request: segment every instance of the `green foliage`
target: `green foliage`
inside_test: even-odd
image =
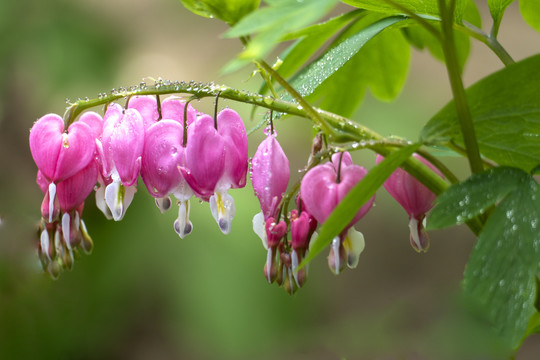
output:
[[[390,30],[373,35],[373,37],[357,50],[344,48],[341,52],[357,51],[355,55],[330,76],[315,88],[313,95],[309,99],[313,101],[320,100],[320,108],[346,116],[351,116],[362,100],[367,86],[376,98],[387,101],[393,100],[400,92],[405,82],[408,73],[410,54],[410,47],[400,31]],[[361,35],[373,24],[380,20],[380,15],[370,14],[357,21],[337,39],[336,43],[340,44],[346,41],[349,37]],[[344,58],[339,54],[328,53],[330,58]],[[321,61],[327,61],[324,56]],[[315,64],[313,69],[319,69]],[[323,71],[322,78],[326,77]],[[317,74],[315,79],[321,75]]]
[[[319,24],[313,25],[295,32],[289,34],[282,40],[290,40],[298,38],[280,57],[283,61],[277,70],[282,77],[287,78],[291,76],[309,60],[328,40],[345,26],[351,22],[363,17],[367,13],[361,10],[351,11]],[[266,93],[268,88],[265,83],[261,89],[260,93]]]
[[[508,5],[509,5],[515,0],[488,0],[488,4],[490,12],[494,22],[494,24],[497,24],[496,27],[501,21],[504,13]]]
[[[258,59],[263,57],[275,47],[282,37],[289,33],[302,28],[312,23],[320,18],[333,8],[336,4],[338,0],[322,0],[302,1],[275,0],[270,2],[267,1],[268,5],[246,16],[227,32],[224,36],[230,38],[248,36],[255,34],[251,39],[245,50],[239,54],[237,59],[226,66],[225,71],[231,71],[236,70],[250,61],[254,59]]]
[[[426,15],[435,17],[439,17],[438,0],[394,0],[390,1],[380,0],[345,0],[344,2],[352,6],[359,8],[381,13],[390,14],[403,14],[404,12],[400,9],[392,5],[391,2],[403,7],[412,12],[419,15]],[[463,17],[464,10],[470,0],[456,0],[455,19],[460,24]]]
[[[523,17],[527,22],[531,26],[538,31],[540,31],[540,2],[537,0],[520,0],[519,3],[520,10]]]
[[[291,82],[291,85],[303,96],[311,95],[321,84],[339,70],[350,60],[354,57],[367,42],[384,30],[396,24],[407,20],[407,18],[399,16],[392,16],[375,22],[363,28],[356,33],[332,48],[321,57],[312,63],[298,74]],[[349,91],[347,87],[341,87],[339,94]],[[384,62],[381,66],[385,66]]]
[[[514,166],[529,171],[540,163],[540,99],[538,95],[540,91],[540,56],[537,55],[505,68],[481,80],[467,90],[467,98],[472,115],[480,150],[483,155],[501,165]],[[463,146],[463,141],[454,103],[451,102],[428,122],[421,134],[422,141],[432,144],[447,144],[453,141]]]
[[[464,182],[453,186],[437,199],[438,204],[431,214],[429,228],[440,228],[461,223],[482,213],[494,205],[499,203],[490,215],[472,253],[465,273],[463,286],[467,299],[480,314],[492,323],[505,343],[512,349],[517,348],[528,330],[530,318],[535,313],[536,289],[536,275],[540,270],[540,233],[538,229],[540,222],[540,197],[538,184],[531,175],[515,168],[498,167],[478,175],[473,176]]]
[[[232,26],[248,14],[256,10],[259,6],[260,0],[180,0],[185,7],[192,12],[198,15],[209,18],[218,18]]]
[[[453,186],[437,198],[437,205],[432,211],[429,220],[428,229],[438,229],[464,223],[483,213],[487,209],[497,203],[503,198],[520,186],[524,179],[529,177],[522,171],[514,168],[498,167],[489,170],[479,175],[474,175],[464,182]],[[489,188],[489,192],[484,190]]]
[[[330,244],[333,238],[342,232],[354,217],[358,211],[375,193],[389,176],[419,148],[420,144],[413,144],[393,152],[389,155],[380,163],[368,172],[368,173],[347,195],[332,212],[323,225],[319,230],[319,234],[315,240],[310,246],[310,251],[308,255],[302,263],[302,266],[310,261]]]

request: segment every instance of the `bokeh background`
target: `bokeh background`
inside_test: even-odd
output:
[[[177,0],[73,0],[2,0],[0,10],[0,359],[442,359],[495,358],[500,348],[488,330],[463,315],[458,306],[460,280],[475,237],[464,227],[431,232],[432,246],[427,254],[419,255],[409,246],[406,214],[383,190],[377,193],[377,206],[356,226],[364,233],[367,243],[358,268],[334,277],[328,269],[324,254],[312,262],[307,285],[292,297],[264,280],[263,269],[266,253],[251,227],[251,219],[259,210],[250,183],[245,189],[232,191],[238,209],[230,236],[221,235],[206,204],[193,203],[194,234],[180,240],[172,229],[175,211],[161,215],[142,184],[123,222],[107,221],[96,208],[92,196],[87,200],[84,217],[95,244],[94,253],[77,260],[74,270],[54,281],[41,272],[35,249],[42,194],[35,183],[36,170],[28,146],[28,134],[32,123],[47,112],[64,113],[65,98],[94,97],[115,87],[134,85],[148,77],[176,80],[213,81],[248,90],[257,90],[259,79],[248,80],[251,69],[224,76],[219,71],[241,48],[239,41],[219,38],[227,27],[216,20],[203,19],[186,11]],[[414,51],[409,79],[400,97],[394,103],[379,103],[368,96],[353,118],[385,135],[396,134],[414,140],[424,123],[451,98],[444,66],[425,53]],[[515,3],[508,10],[500,29],[500,40],[517,61],[540,51],[540,37],[522,21]],[[310,149],[310,125],[305,119],[288,118],[277,123],[281,143],[290,159],[293,179],[298,179],[297,170],[304,166]],[[472,56],[464,73],[467,85],[503,66],[482,44],[473,43]],[[520,351],[516,359],[537,359],[540,353],[540,340],[531,336]],[[219,103],[239,110],[249,128],[256,124],[249,121],[250,107],[226,101]],[[461,160],[448,158],[450,166],[465,177],[467,168]],[[374,165],[372,153],[354,155],[366,168]],[[485,1],[476,1],[482,10],[485,29],[489,29],[490,20]],[[262,134],[262,130],[250,137],[250,156],[254,153]],[[212,99],[194,105],[201,110],[211,111]],[[257,110],[257,119],[264,115],[264,110]]]

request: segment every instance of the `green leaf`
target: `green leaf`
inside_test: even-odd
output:
[[[344,65],[330,77],[322,83],[320,87],[314,93],[310,100],[321,99],[319,106],[324,109],[347,117],[351,116],[362,100],[367,86],[369,87],[373,95],[380,100],[390,101],[397,97],[405,82],[408,72],[410,56],[410,46],[400,31],[384,31],[369,41]],[[374,13],[357,22],[342,37],[351,36],[347,33],[354,33],[374,22]]]
[[[518,167],[528,172],[540,163],[540,95],[540,54],[507,67],[483,79],[466,90],[466,94],[473,120],[478,142],[482,155],[502,165]],[[453,141],[464,147],[463,141],[454,103],[450,102],[426,124],[421,134],[422,141],[426,143],[443,145]]]
[[[437,198],[435,207],[431,212],[428,223],[428,229],[438,229],[454,225],[463,223],[483,213],[484,211],[498,202],[512,191],[519,187],[528,176],[522,171],[516,168],[502,167],[497,167],[480,174],[472,176],[464,182],[453,185]]]
[[[260,0],[180,0],[185,8],[198,15],[209,18],[218,18],[226,22],[232,26],[245,16],[258,8]]]
[[[535,304],[537,291],[536,286],[536,275],[540,269],[540,195],[538,183],[529,175],[523,174],[524,180],[517,189],[509,193],[495,209],[488,220],[473,250],[464,275],[463,287],[465,296],[494,327],[508,346],[516,350],[527,333],[531,317],[536,313]]]
[[[519,3],[520,11],[523,17],[529,25],[538,31],[540,31],[540,1],[536,0],[520,0]]]
[[[316,61],[312,63],[293,80],[290,84],[303,96],[308,96],[327,79],[338,70],[346,63],[371,39],[384,30],[407,19],[407,18],[399,16],[393,16],[378,21],[368,26],[330,50]]]
[[[302,267],[310,261],[331,243],[332,239],[340,233],[351,222],[358,211],[375,193],[380,188],[384,182],[394,171],[398,167],[410,157],[420,146],[419,144],[413,144],[402,148],[386,156],[384,160],[368,172],[368,174],[351,190],[332,212],[319,230],[319,234],[314,243],[310,245],[310,251],[308,255],[300,265]]]
[[[246,48],[238,57],[242,60],[248,60],[261,58],[269,52],[279,41],[286,34],[304,27],[312,23],[320,18],[333,8],[336,4],[338,0],[312,0],[303,2],[295,1],[273,1],[268,6],[251,13],[247,16],[243,18],[237,24],[224,34],[225,37],[230,38],[238,37],[256,34],[252,39]]]
[[[396,3],[406,8],[415,14],[439,17],[438,0],[392,0]],[[383,0],[344,0],[343,2],[355,7],[381,13],[390,14],[403,14],[403,11],[399,10]],[[455,15],[456,22],[460,23],[463,16],[466,0],[457,0],[456,4]]]
[[[501,21],[504,13],[508,5],[509,5],[515,0],[488,0],[488,4],[491,15],[494,21],[494,24],[500,24]]]
[[[297,37],[302,37],[288,48],[280,57],[284,61],[277,70],[282,77],[287,78],[291,76],[311,58],[315,52],[321,48],[332,36],[347,24],[363,16],[365,12],[361,10],[354,10],[346,13],[322,23],[310,26],[293,33],[288,34],[283,40],[291,40]],[[267,86],[265,83],[259,92],[263,94],[267,92]]]

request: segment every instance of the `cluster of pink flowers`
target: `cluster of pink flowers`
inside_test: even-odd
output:
[[[274,134],[269,132],[266,138],[259,146],[253,158],[251,175],[255,194],[259,200],[262,211],[253,217],[253,230],[260,237],[267,252],[267,259],[264,269],[265,277],[269,283],[275,282],[289,293],[293,293],[306,282],[307,268],[298,269],[298,266],[308,253],[310,243],[316,235],[315,231],[318,223],[323,223],[337,205],[345,196],[366,174],[367,170],[353,163],[349,153],[334,154],[331,161],[323,165],[318,165],[309,170],[303,177],[299,194],[297,198],[297,208],[286,214],[281,214],[280,204],[289,182],[289,162]],[[358,263],[358,258],[364,247],[364,240],[362,234],[354,229],[353,225],[368,212],[374,201],[374,197],[363,206],[343,232],[334,238],[330,249],[329,262],[330,269],[338,275],[347,265],[353,269]],[[287,239],[288,228],[292,239]]]
[[[253,217],[253,231],[260,237],[267,252],[264,274],[269,283],[275,282],[291,294],[304,285],[307,274],[307,268],[297,268],[309,251],[310,245],[317,235],[315,231],[319,222],[323,223],[351,189],[357,185],[368,172],[364,167],[354,164],[348,152],[335,153],[327,163],[314,166],[303,176],[297,200],[297,209],[293,209],[287,214],[282,214],[281,202],[288,185],[290,172],[288,160],[274,133],[268,132],[265,140],[260,144],[252,161],[251,176],[255,194],[259,200],[262,211]],[[413,248],[419,252],[426,251],[429,245],[428,238],[422,225],[426,214],[432,207],[435,195],[421,183],[402,169],[397,169],[383,185],[387,190],[410,215],[410,237]],[[363,234],[352,227],[371,209],[375,199],[375,195],[360,208],[352,220],[339,235],[332,240],[328,261],[328,265],[333,273],[338,274],[347,267],[354,268],[358,265],[359,257],[365,246]],[[437,172],[435,168],[424,159],[414,155]],[[384,158],[378,156],[377,163]],[[291,239],[286,238],[289,231]]]
[[[65,268],[71,269],[76,251],[91,252],[93,245],[82,216],[85,199],[94,191],[98,208],[110,219],[121,220],[133,199],[140,175],[162,213],[171,207],[171,194],[177,200],[178,215],[173,228],[182,239],[191,233],[193,226],[189,218],[191,196],[210,203],[211,213],[223,233],[229,234],[235,211],[234,199],[227,193],[229,189],[245,187],[248,168],[248,145],[245,127],[239,115],[231,109],[224,109],[213,117],[199,112],[180,98],[172,96],[161,102],[155,96],[140,96],[129,99],[125,107],[115,103],[108,104],[103,117],[94,112],[86,112],[66,130],[63,119],[55,114],[45,115],[34,124],[30,132],[30,150],[38,168],[37,182],[44,194],[41,210],[42,219],[38,252],[44,269],[55,278]],[[272,129],[259,146],[252,160],[251,177],[255,193],[262,209],[253,219],[253,229],[261,239],[267,252],[264,274],[269,283],[275,282],[291,294],[304,285],[307,275],[307,267],[299,269],[299,265],[308,253],[319,223],[323,223],[347,194],[368,173],[365,168],[354,164],[348,152],[335,153],[327,163],[314,166],[304,174],[296,201],[297,208],[285,214],[283,200],[289,181],[289,162]],[[432,207],[435,195],[405,171],[398,168],[383,185],[410,215],[410,240],[415,251],[426,251],[429,244],[423,225],[426,213]],[[372,208],[374,196],[361,207],[346,228],[332,240],[328,260],[329,268],[337,275],[347,267],[356,267],[364,247],[364,236],[352,227]],[[315,140],[313,154],[320,150]],[[437,172],[425,159],[417,157]]]
[[[63,118],[55,114],[45,115],[34,124],[30,132],[30,149],[38,169],[37,182],[45,196],[41,207],[42,221],[38,251],[43,268],[56,278],[61,270],[73,266],[74,254],[79,248],[89,253],[93,246],[82,217],[84,201],[95,189],[96,204],[108,218],[118,221],[123,218],[136,192],[139,173],[159,208],[164,211],[171,207],[170,195],[174,195],[178,203],[178,217],[174,223],[174,229],[182,238],[191,233],[193,226],[189,218],[190,209],[189,200],[193,195],[210,204],[211,212],[223,233],[229,234],[235,211],[234,200],[227,192],[232,188],[245,187],[248,164],[248,147],[245,127],[239,115],[231,109],[224,109],[214,117],[199,112],[178,97],[170,97],[159,103],[154,96],[132,97],[125,108],[115,103],[109,104],[103,118],[95,112],[86,112],[65,131]]]

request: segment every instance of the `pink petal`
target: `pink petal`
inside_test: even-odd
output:
[[[122,182],[123,186],[131,186],[136,182],[140,169],[141,157],[144,145],[144,125],[141,116],[136,109],[128,109],[124,111],[124,116],[116,122],[112,133],[111,142],[111,148],[113,161]]]
[[[92,111],[88,111],[88,112],[83,113],[80,117],[78,121],[86,124],[91,128],[93,137],[98,140],[101,137],[103,129],[103,118],[97,113]]]
[[[39,119],[33,126],[30,132],[29,143],[31,152],[34,160],[38,168],[46,178],[52,181],[55,174],[58,158],[62,144],[62,134],[64,127],[64,123],[61,117],[55,114],[47,114]]]
[[[159,119],[159,115],[157,105],[157,101],[155,96],[147,95],[149,96],[135,96],[130,99],[128,105],[128,109],[134,109],[138,111],[143,119],[144,127],[146,129],[153,124]]]
[[[71,177],[57,184],[57,196],[62,212],[68,212],[79,207],[93,190],[96,184],[98,175],[98,164],[93,160],[88,166]]]
[[[225,142],[225,151],[226,153],[225,172],[224,176],[231,182],[231,188],[240,188],[245,187],[248,164],[248,142],[245,127],[238,113],[231,109],[225,109],[220,112],[217,117],[218,128],[218,132],[223,138]]]
[[[165,99],[161,104],[162,119],[167,119],[174,120],[178,122],[184,127],[184,113],[185,101],[178,97],[172,96]],[[197,116],[197,111],[189,103],[187,110],[187,126],[191,125],[196,120]]]
[[[436,195],[411,175],[401,168],[397,168],[394,172],[384,183],[384,187],[389,193],[405,210],[410,216],[417,217],[427,212],[432,208]],[[428,166],[442,177],[442,175],[435,167],[422,157],[414,153],[414,156]],[[384,158],[379,155],[377,157],[377,163],[380,163]]]
[[[224,172],[225,164],[225,145],[223,139],[214,128],[214,122],[211,116],[205,115],[192,124],[188,131],[188,142],[185,153],[186,157],[187,175],[186,179],[192,188],[198,192],[206,195],[214,193],[217,184]]]
[[[282,148],[274,136],[268,135],[266,139],[261,142],[252,160],[252,170],[251,175],[253,187],[256,195],[260,202],[265,219],[274,216],[278,216],[275,213],[275,208],[282,198],[283,194],[287,189],[290,173],[289,166],[289,162]]]
[[[145,141],[142,159],[141,175],[151,195],[158,198],[167,196],[185,180],[177,168],[184,162],[184,148],[182,147],[183,129],[179,123],[173,120],[161,120],[148,128],[145,135]]]

